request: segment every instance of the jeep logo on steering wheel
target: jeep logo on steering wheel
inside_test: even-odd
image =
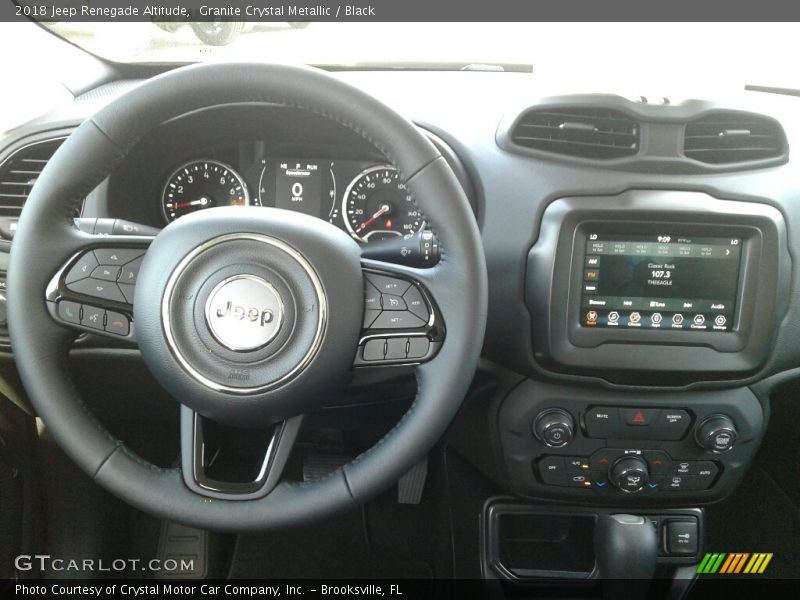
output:
[[[253,322],[260,321],[260,325],[262,326],[273,321],[274,316],[272,311],[268,309],[260,310],[254,307],[246,308],[239,305],[233,306],[232,301],[227,301],[224,309],[218,308],[215,315],[219,318],[223,318],[229,316],[243,320],[246,316],[249,321]]]
[[[244,274],[228,278],[218,284],[212,291],[207,300],[205,312],[206,320],[209,330],[217,341],[228,349],[240,352],[249,352],[263,347],[273,340],[281,328],[283,317],[283,304],[280,295],[272,285],[263,279],[254,275]]]

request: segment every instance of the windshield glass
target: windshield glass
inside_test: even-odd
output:
[[[254,60],[350,67],[462,68],[468,64],[514,71],[521,65],[535,73],[593,84],[596,80],[650,83],[677,81],[690,85],[694,83],[724,82],[738,86],[753,84],[800,88],[797,71],[788,67],[785,58],[800,55],[800,37],[792,23],[759,24],[743,23],[399,23],[295,22],[252,23],[242,22],[193,23],[175,22],[147,23],[93,23],[59,22],[46,25],[52,32],[100,56],[123,62],[190,62],[224,60]]]

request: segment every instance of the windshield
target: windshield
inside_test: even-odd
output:
[[[224,60],[254,60],[348,67],[465,68],[532,70],[535,74],[584,83],[585,90],[599,82],[620,81],[652,86],[665,82],[679,82],[688,85],[724,83],[740,87],[747,84],[800,88],[797,71],[780,58],[800,55],[800,41],[795,24],[707,23],[335,23],[327,22],[95,23],[57,22],[46,25],[52,32],[100,56],[123,62],[190,62]]]

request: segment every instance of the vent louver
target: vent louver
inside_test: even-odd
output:
[[[19,216],[23,206],[34,184],[48,161],[63,142],[65,138],[59,138],[31,143],[14,152],[0,165],[0,215],[9,216]]]
[[[604,160],[632,156],[638,153],[640,142],[640,124],[620,111],[593,107],[552,107],[529,109],[517,122],[512,132],[512,140],[516,145],[553,153],[569,155],[577,157]]]
[[[784,132],[780,124],[773,119],[762,115],[730,111],[717,111],[686,124],[684,142],[684,154],[689,158],[708,164],[720,164],[753,162],[783,157],[788,149]]]

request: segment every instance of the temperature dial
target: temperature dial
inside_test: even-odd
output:
[[[609,470],[609,478],[613,485],[622,491],[630,493],[638,492],[648,483],[649,479],[648,465],[643,459],[635,456],[625,456],[616,461]]]
[[[738,436],[736,428],[732,420],[727,416],[718,414],[710,416],[701,422],[695,431],[695,441],[702,447],[715,453],[724,453],[733,449]]]

